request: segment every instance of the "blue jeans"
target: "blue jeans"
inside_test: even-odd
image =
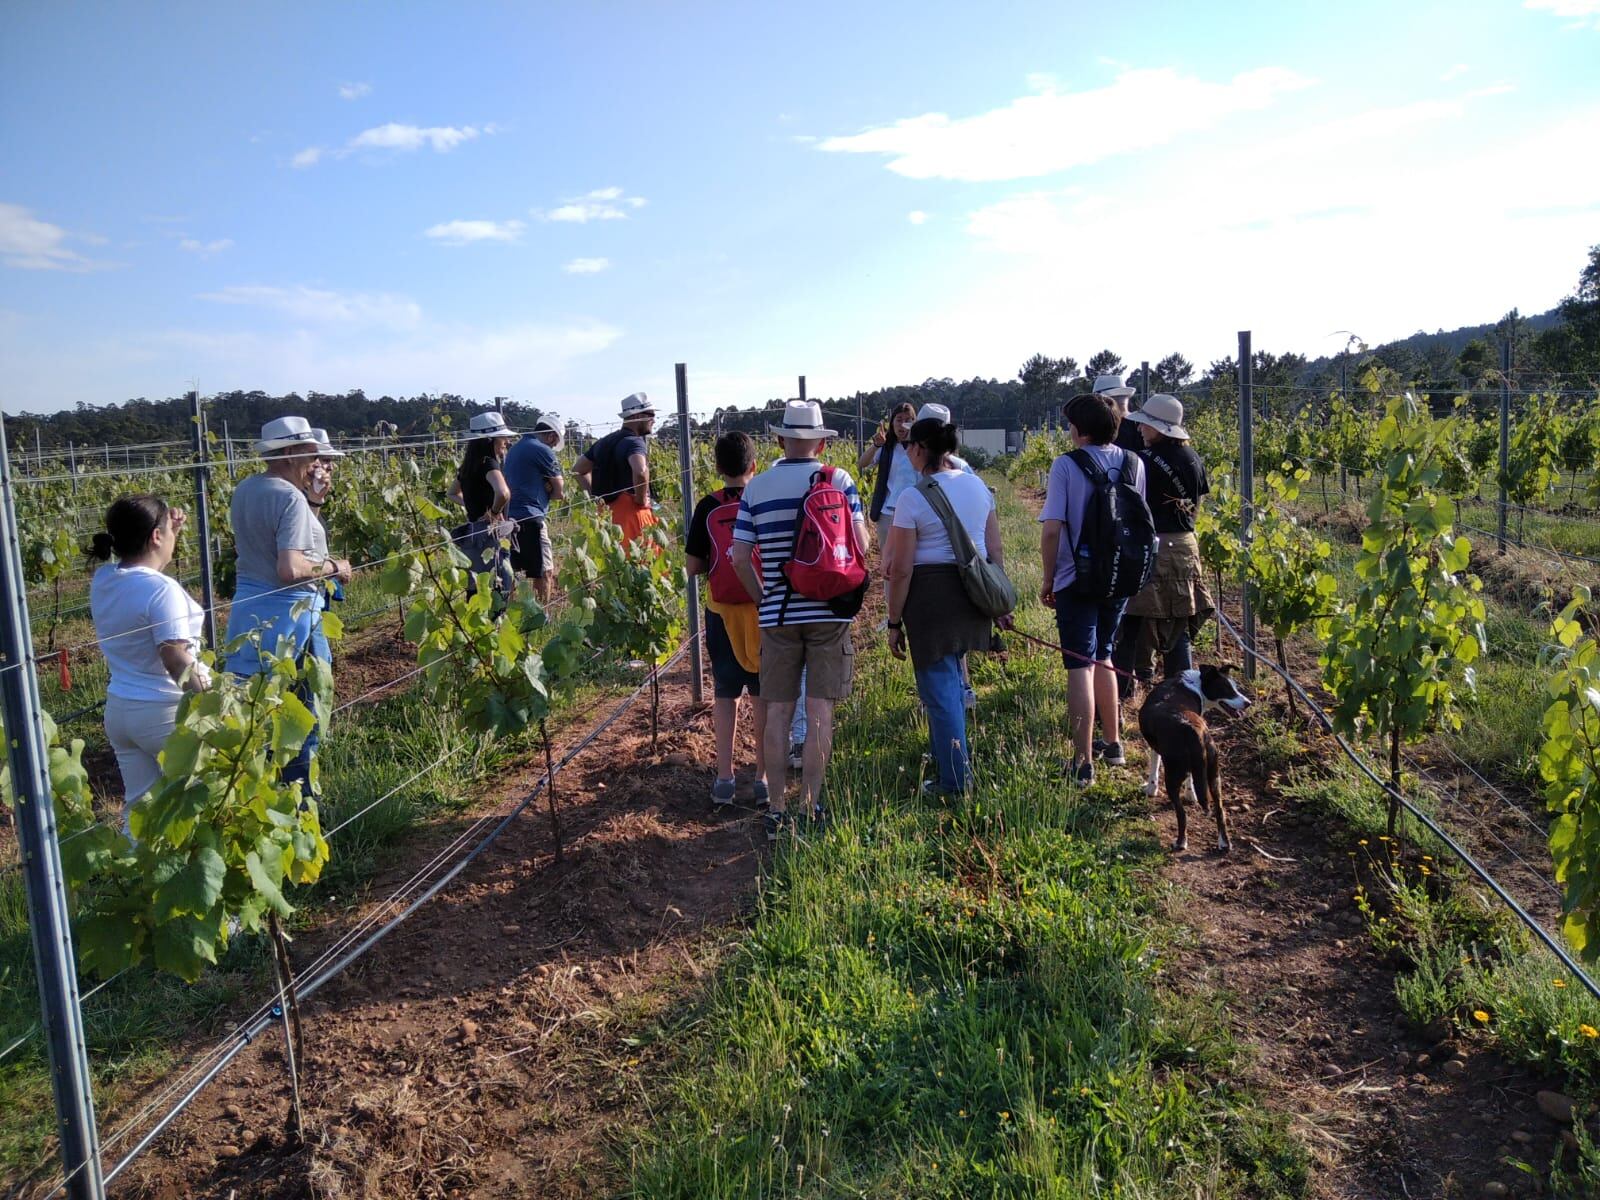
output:
[[[791,745],[800,745],[805,742],[808,729],[806,713],[806,682],[804,669],[802,669],[799,696],[795,707],[791,730],[790,741]]]
[[[927,712],[932,755],[938,770],[940,789],[948,793],[964,792],[968,783],[968,745],[965,726],[964,688],[960,667],[961,656],[952,654],[938,660],[930,666],[915,670],[918,691]]]
[[[293,654],[300,661],[308,654],[331,664],[331,652],[319,615],[327,605],[327,595],[319,589],[311,598],[254,580],[240,578],[237,583],[227,631],[229,641],[260,628],[262,648],[275,653]],[[280,780],[298,785],[303,796],[310,797],[309,767],[320,743],[320,723],[315,723],[295,758],[281,767]],[[244,678],[259,673],[264,667],[258,646],[248,641],[227,658],[227,670]],[[315,710],[308,686],[297,687],[296,694],[308,708]]]

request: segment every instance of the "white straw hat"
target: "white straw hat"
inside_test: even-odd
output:
[[[503,415],[499,411],[490,410],[475,414],[469,419],[468,434],[469,440],[488,438],[515,437],[515,431],[506,427]]]
[[[255,453],[265,454],[299,445],[314,445],[317,441],[316,433],[305,418],[297,416],[287,416],[272,420],[262,426],[260,438],[255,444]]]
[[[334,458],[345,457],[345,453],[333,447],[325,429],[319,428],[313,428],[310,432],[314,435],[317,445],[317,453],[319,457]]]
[[[768,425],[768,432],[781,437],[805,440],[818,440],[838,436],[837,431],[823,427],[820,404],[813,401],[790,400],[786,403],[782,425]]]
[[[915,417],[916,422],[928,419],[935,419],[945,424],[950,424],[952,420],[951,411],[948,407],[937,403],[930,402],[922,405]]]
[[[1182,424],[1184,414],[1181,402],[1171,394],[1157,393],[1151,395],[1139,410],[1128,413],[1124,419],[1155,428],[1158,432],[1177,440],[1189,440],[1190,435]]]
[[[1133,396],[1137,390],[1133,387],[1125,385],[1121,376],[1112,374],[1096,376],[1092,389],[1093,393],[1098,395],[1102,394],[1117,398],[1128,398]]]
[[[645,392],[636,392],[626,397],[622,402],[619,414],[623,422],[647,415],[655,415],[656,411],[655,407]]]

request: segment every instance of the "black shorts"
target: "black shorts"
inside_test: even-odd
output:
[[[542,577],[548,571],[554,571],[554,560],[545,519],[541,517],[527,517],[519,520],[517,534],[510,555],[510,561],[515,569],[532,578]]]
[[[718,699],[736,699],[747,689],[753,698],[760,696],[760,677],[758,673],[746,671],[736,657],[723,620],[717,613],[707,610],[705,614],[707,647],[712,669],[714,697]]]

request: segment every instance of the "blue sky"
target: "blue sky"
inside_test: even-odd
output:
[[[1573,286],[1587,249],[1600,235],[1600,0],[1305,5],[1053,4],[73,4],[12,3],[0,49],[0,400],[10,412],[243,387],[510,396],[584,420],[604,420],[631,390],[671,395],[673,362],[687,361],[695,411],[790,393],[797,372],[822,396],[943,375],[1009,377],[1031,352],[1085,356],[1107,345],[1132,362],[1177,350],[1200,362],[1231,353],[1237,329],[1253,328],[1257,347],[1330,352],[1349,328],[1371,341],[1549,307]]]

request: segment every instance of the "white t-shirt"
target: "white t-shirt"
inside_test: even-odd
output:
[[[893,528],[915,529],[917,536],[913,565],[948,564],[957,561],[943,522],[920,491],[914,486],[902,491],[893,518]],[[987,558],[986,529],[988,515],[994,508],[994,499],[985,483],[978,476],[956,469],[936,471],[934,477],[981,555]]]
[[[165,642],[188,641],[196,655],[200,649],[204,611],[175,579],[148,567],[107,564],[97,569],[91,581],[90,606],[100,648],[110,669],[109,695],[131,700],[178,700],[183,690],[169,675],[159,656],[158,647]]]

